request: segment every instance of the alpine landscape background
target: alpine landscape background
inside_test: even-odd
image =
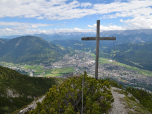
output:
[[[2,0],[0,3],[0,114],[152,114],[152,20],[152,0],[66,0]],[[98,80],[95,78],[96,56],[96,40],[83,40],[80,38],[89,37],[97,37],[97,20],[100,20],[100,24],[99,37],[116,37],[116,40],[101,40],[99,43]]]

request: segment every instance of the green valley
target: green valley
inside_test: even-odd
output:
[[[58,68],[50,69],[44,69],[43,66],[35,66],[27,65],[23,67],[26,69],[36,70],[34,73],[34,75],[42,75],[43,73],[43,77],[49,77],[60,76],[65,73],[69,73],[74,72],[73,67]]]
[[[64,74],[66,74],[71,73],[75,71],[74,68],[75,67],[70,67],[58,68],[48,69],[44,69],[44,66],[42,65],[22,65],[10,63],[4,62],[1,61],[0,64],[2,66],[8,67],[9,68],[14,69],[19,72],[19,73],[24,74],[30,75],[30,72],[33,71],[34,71],[33,74],[34,77],[47,77],[62,76]],[[32,71],[29,71],[30,70]]]

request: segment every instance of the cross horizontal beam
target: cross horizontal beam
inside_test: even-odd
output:
[[[99,40],[116,40],[116,37],[99,37]],[[81,40],[96,40],[97,37],[82,37]]]

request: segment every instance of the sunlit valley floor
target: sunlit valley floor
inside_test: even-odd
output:
[[[47,78],[51,77],[55,77],[62,78],[66,77],[66,75],[76,75],[81,74],[86,70],[89,76],[94,77],[95,71],[95,55],[91,53],[87,52],[85,52],[77,51],[77,54],[70,56],[67,53],[63,58],[63,59],[57,62],[51,63],[51,65],[46,65],[42,63],[41,63],[38,65],[20,65],[11,63],[1,62],[0,61],[0,65],[16,70],[21,73],[26,74],[27,74],[32,77],[47,77]],[[152,91],[152,72],[150,71],[144,70],[117,62],[113,60],[111,60],[104,58],[100,57],[99,60],[99,67],[98,69],[99,79],[107,78],[111,78],[124,85],[125,86],[139,87],[144,88],[148,90]]]

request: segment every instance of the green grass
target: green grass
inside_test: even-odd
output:
[[[26,69],[30,69],[33,70],[31,69],[40,70],[44,67],[42,66],[35,66],[27,65],[23,67]]]
[[[52,72],[54,74],[63,73],[67,73],[74,72],[73,67],[67,67],[63,68],[60,68],[52,69],[51,73]]]
[[[42,77],[51,77],[60,76],[62,74],[47,74]]]
[[[36,70],[34,74],[35,75],[42,75],[43,72],[45,72],[44,77],[50,77],[59,76],[63,74],[61,73],[69,73],[74,72],[73,67],[58,68],[50,69],[43,69],[43,66],[35,66],[27,65],[23,67],[26,69],[32,69],[30,70],[34,69],[33,70],[35,69]]]
[[[129,114],[149,114],[149,113],[145,107],[144,107],[139,103],[133,100],[132,100],[126,96],[123,98],[122,99],[125,103],[126,108],[130,109],[134,109],[135,112],[129,111]]]
[[[121,90],[113,90],[116,92],[120,94],[124,94],[125,96],[126,97],[120,99],[125,102],[124,104],[126,109],[128,110],[129,109],[133,109],[134,111],[129,110],[128,114],[149,114],[146,108],[139,103],[134,99],[134,96],[132,100],[131,98],[133,97],[128,98],[130,97],[127,97],[127,93],[125,91]]]
[[[64,73],[69,73],[74,72],[73,67],[66,67],[64,68],[58,68],[50,70],[51,74],[45,74],[44,77],[48,77],[49,76],[50,77],[59,76],[63,74]]]
[[[47,69],[42,69],[45,67],[43,66],[38,65],[40,66],[37,65],[27,65],[23,66],[25,65],[19,65],[21,66],[25,69],[36,70],[34,74],[35,75],[42,75],[43,72],[45,72],[45,74],[43,74],[44,77],[50,77],[59,76],[63,74],[61,73],[69,73],[74,72],[73,68],[75,67],[69,67],[61,68]],[[17,66],[20,64],[16,64],[4,62],[2,62],[4,61],[0,62],[0,65],[5,66],[11,65],[12,66]]]
[[[119,62],[109,62],[109,59],[101,57],[99,57],[99,63],[100,65],[104,65],[104,64],[108,63],[116,65],[124,66],[128,69],[136,71],[138,71],[138,73],[146,75],[152,76],[152,71],[145,70],[135,67],[130,66]],[[96,56],[96,55],[92,53],[91,52],[91,55],[95,60]]]
[[[96,55],[92,53],[90,54],[95,60]]]
[[[0,61],[0,65],[3,66],[8,66],[9,65],[14,66],[18,66],[19,64],[8,63],[4,61]]]

